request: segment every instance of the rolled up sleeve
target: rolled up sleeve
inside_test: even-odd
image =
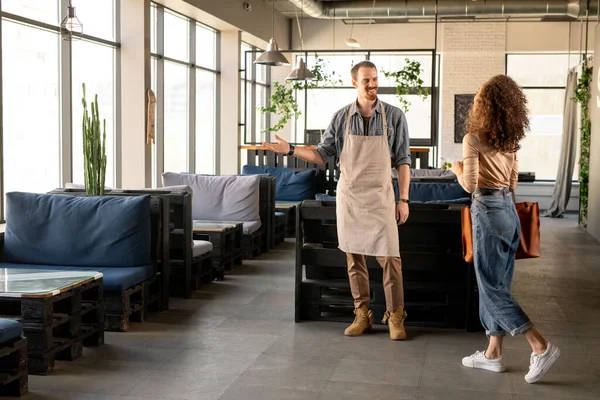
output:
[[[396,114],[394,124],[396,133],[395,134],[395,140],[393,144],[392,159],[393,167],[395,168],[403,164],[411,164],[410,141],[408,131],[407,121],[404,114],[401,111]]]
[[[317,145],[316,149],[323,159],[326,160],[330,157],[337,155],[336,138],[339,123],[337,114],[335,114],[326,130],[325,131],[321,139],[321,143]]]

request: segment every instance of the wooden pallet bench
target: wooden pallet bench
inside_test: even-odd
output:
[[[6,318],[14,319],[22,324],[24,335],[28,341],[28,373],[46,375],[53,371],[56,360],[73,360],[81,357],[83,345],[98,346],[104,344],[104,295],[102,281],[102,274],[89,271],[73,271],[41,269],[4,268],[5,276],[10,283],[8,290],[0,294],[0,313]]]
[[[0,396],[21,397],[28,393],[28,356],[27,339],[21,336],[19,336],[0,344]]]

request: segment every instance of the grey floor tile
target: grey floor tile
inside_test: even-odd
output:
[[[216,400],[237,379],[238,375],[227,375],[219,373],[207,373],[199,374],[195,372],[185,371],[153,371],[153,373],[144,379],[137,382],[137,385],[126,393],[127,395],[161,399],[186,400],[195,400],[199,399],[208,400]]]
[[[236,383],[229,388],[227,390],[219,400],[238,400],[242,399],[247,400],[315,400],[319,399],[319,392],[305,390],[273,387],[269,386],[240,384]]]
[[[578,336],[577,338],[581,346],[584,353],[600,355],[600,336],[596,337],[586,337]]]
[[[245,385],[260,385],[283,389],[317,392],[319,392],[324,388],[327,382],[327,377],[317,378],[313,376],[300,375],[292,373],[286,372],[279,373],[274,376],[252,375],[247,372],[236,381],[236,384]]]
[[[495,393],[474,391],[458,390],[450,390],[446,388],[438,388],[420,387],[417,399],[420,400],[466,400],[470,399],[477,400],[512,400],[512,395],[505,393]]]
[[[368,400],[414,399],[418,388],[412,386],[401,386],[382,384],[354,383],[350,382],[339,382],[329,381],[323,391],[321,399],[328,400],[370,399]]]
[[[192,348],[210,351],[244,351],[252,353],[260,353],[267,349],[278,337],[277,335],[257,334],[247,334],[242,332],[236,333],[219,332],[212,330],[195,339],[186,342],[182,344],[184,348]]]
[[[283,377],[298,377],[316,381],[327,380],[332,376],[340,360],[338,357],[328,357],[307,355],[299,354],[284,354],[280,355],[262,354],[255,361],[246,371],[243,375],[250,376]]]
[[[581,375],[558,373],[550,372],[541,380],[534,384],[528,384],[524,379],[525,372],[510,372],[513,381],[515,394],[534,396],[539,399],[569,399],[573,398],[588,399],[596,399],[600,398],[600,379],[594,375]]]
[[[175,371],[184,371],[195,372],[200,374],[211,373],[220,373],[230,375],[241,375],[258,357],[260,353],[225,351],[208,351],[193,349],[184,349],[177,357],[168,363],[163,364],[153,369]]]
[[[360,360],[352,359],[343,359],[335,370],[331,380],[339,382],[364,383],[373,384],[381,384],[401,386],[418,386],[421,363],[416,363],[409,365],[397,362],[387,361]]]
[[[89,393],[111,395],[124,395],[141,381],[146,379],[152,372],[151,370],[143,369],[138,365],[133,365],[119,362],[105,361],[92,366],[80,366],[72,362],[67,363],[57,362],[57,366],[51,376],[45,376],[29,375],[29,387],[32,392],[41,391],[61,391],[79,393]],[[133,396],[140,395],[134,392]]]
[[[424,387],[453,390],[462,390],[466,391],[500,393],[511,394],[510,376],[506,373],[496,373],[488,371],[463,367],[458,359],[458,363],[450,364],[426,363],[421,380],[421,386]]]

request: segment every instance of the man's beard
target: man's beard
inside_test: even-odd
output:
[[[365,92],[366,97],[367,99],[372,101],[376,99],[377,97],[377,89],[375,89],[371,92],[370,93],[368,89]]]

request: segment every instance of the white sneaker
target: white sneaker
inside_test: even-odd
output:
[[[480,351],[476,351],[475,353],[469,356],[462,359],[463,366],[471,368],[481,369],[488,370],[494,372],[504,372],[505,368],[502,362],[502,357],[493,360],[489,359],[485,356],[485,352]]]
[[[561,351],[559,347],[548,342],[546,352],[539,355],[535,353],[532,353],[530,359],[530,366],[529,371],[525,377],[525,381],[528,383],[534,383],[541,379],[550,369],[554,363],[561,355]]]

